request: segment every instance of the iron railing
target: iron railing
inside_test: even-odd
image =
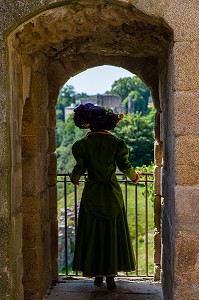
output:
[[[148,277],[153,276],[153,233],[154,229],[153,220],[154,215],[153,208],[154,207],[153,202],[154,197],[153,194],[153,173],[148,173],[146,172],[141,175],[138,185],[133,185],[129,179],[124,175],[120,173],[116,174],[119,182],[123,191],[125,207],[131,234],[133,241],[133,245],[136,261],[136,271],[129,273],[124,273],[118,275],[125,276]],[[87,175],[81,178],[79,186],[74,186],[72,185],[68,174],[57,174],[58,193],[59,197],[58,204],[59,230],[59,259],[61,262],[59,269],[60,274],[68,276],[73,275],[77,276],[82,274],[75,272],[75,273],[71,271],[71,263],[73,254],[75,237],[77,232],[78,212],[79,201],[81,198],[81,193]]]

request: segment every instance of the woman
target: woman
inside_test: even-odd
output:
[[[80,177],[87,171],[88,175],[83,192],[81,202],[78,223],[76,242],[73,265],[73,271],[82,271],[84,276],[95,276],[94,284],[100,287],[103,282],[103,276],[106,276],[107,289],[112,289],[117,288],[114,279],[118,271],[130,271],[135,269],[135,262],[124,206],[122,192],[116,176],[116,165],[132,182],[137,183],[140,176],[140,172],[135,172],[128,160],[128,149],[124,141],[111,134],[108,130],[114,129],[121,117],[115,114],[110,110],[88,103],[88,104],[78,106],[74,111],[74,121],[76,126],[83,129],[90,128],[90,130],[84,138],[76,142],[72,148],[72,152],[77,163],[74,168],[70,177],[73,184],[78,185]]]

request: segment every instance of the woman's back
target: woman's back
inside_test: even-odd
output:
[[[118,146],[117,138],[110,134],[104,134],[100,133],[90,134],[83,139],[78,142],[73,148],[80,148],[75,150],[76,151],[85,158],[86,168],[88,172],[88,177],[93,180],[98,181],[107,181],[111,179],[116,170],[115,158],[115,154],[117,150],[117,144]]]

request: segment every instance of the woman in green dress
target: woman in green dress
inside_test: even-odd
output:
[[[128,160],[128,149],[124,141],[107,131],[113,129],[121,118],[110,110],[88,103],[88,104],[78,106],[74,111],[74,119],[75,125],[82,129],[87,128],[91,130],[84,138],[78,141],[73,145],[72,150],[76,163],[70,177],[73,184],[78,185],[80,177],[87,171],[88,177],[86,181],[82,196],[80,207],[73,265],[73,271],[82,271],[84,276],[91,277],[95,277],[94,283],[99,287],[103,282],[103,276],[106,276],[107,289],[112,289],[117,288],[114,279],[118,271],[131,271],[135,269],[135,261],[125,212],[122,192],[116,176],[116,165],[135,185],[138,181],[140,176],[140,172],[135,172]]]

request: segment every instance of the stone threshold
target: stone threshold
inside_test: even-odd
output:
[[[59,282],[54,282],[47,292],[43,300],[58,300],[56,299],[62,300],[66,299],[75,300],[92,300],[96,299],[99,300],[120,299],[124,300],[139,299],[146,299],[163,300],[162,288],[160,282],[155,282],[150,278],[130,277],[117,277],[116,279],[117,289],[112,291],[107,290],[105,281],[100,288],[96,287],[93,283],[93,278],[73,277],[60,277]]]

